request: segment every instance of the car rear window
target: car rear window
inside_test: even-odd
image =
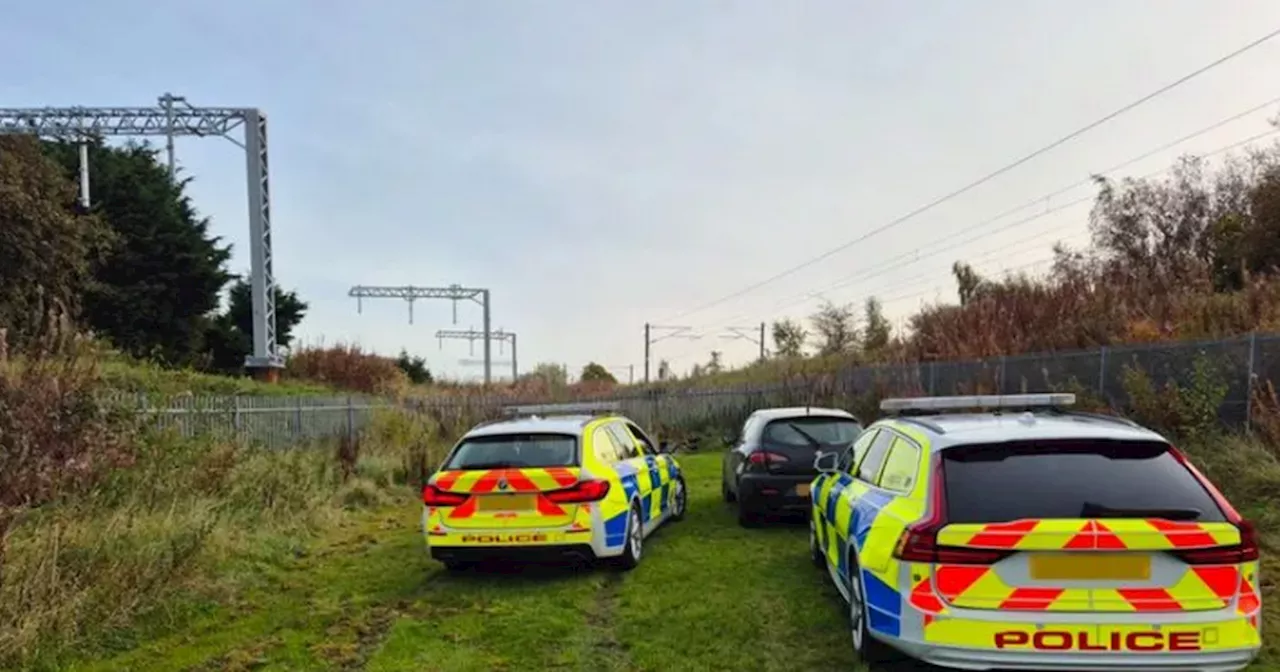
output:
[[[855,421],[845,418],[801,416],[795,418],[771,420],[763,431],[763,440],[769,443],[797,446],[807,446],[812,445],[805,434],[822,444],[852,444],[862,432],[862,427]]]
[[[1041,518],[1053,519],[1122,517],[1127,518],[1163,517],[1210,522],[1225,521],[1224,513],[1194,475],[1170,453],[1168,443],[1133,441],[1069,440],[958,446],[941,451],[947,502],[947,519],[953,523],[984,523]]]
[[[576,466],[579,460],[577,439],[574,435],[547,433],[505,434],[481,436],[464,439],[455,449],[442,469],[449,470],[504,468],[531,468]]]

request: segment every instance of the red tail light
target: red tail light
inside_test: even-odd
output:
[[[932,490],[926,517],[908,527],[900,537],[893,556],[903,561],[946,564],[991,565],[1010,555],[1012,551],[941,546],[937,545],[937,533],[947,522],[942,463],[936,457],[933,467]]]
[[[571,503],[580,503],[598,501],[606,497],[610,489],[610,482],[603,480],[589,480],[579,482],[571,487],[542,493],[544,497],[550,501],[558,504]]]
[[[1209,480],[1177,447],[1170,446],[1170,454],[1180,463],[1190,471],[1219,507],[1228,521],[1235,525],[1240,531],[1241,541],[1238,545],[1213,548],[1181,551],[1174,551],[1174,555],[1188,564],[1203,565],[1234,564],[1258,560],[1260,553],[1258,536],[1254,525],[1244,519],[1226,498]]]
[[[785,455],[766,451],[752,452],[748,459],[749,463],[757,465],[767,465],[771,463],[779,463],[788,462],[789,458]]]
[[[1260,555],[1258,538],[1255,528],[1251,522],[1241,520],[1235,523],[1240,532],[1241,542],[1237,545],[1211,548],[1176,551],[1171,553],[1187,564],[1196,565],[1228,565],[1254,561],[1258,560]]]
[[[449,507],[462,505],[468,499],[469,495],[462,493],[458,493],[445,491],[438,488],[435,485],[429,484],[424,487],[422,494],[423,503],[428,506],[437,507]]]

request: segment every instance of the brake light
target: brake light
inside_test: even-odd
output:
[[[937,544],[937,532],[947,524],[945,501],[945,488],[941,458],[934,458],[932,487],[927,514],[925,518],[907,527],[900,538],[894,552],[894,557],[906,561],[939,564],[991,565],[1009,556],[1012,551],[941,546]]]
[[[603,480],[580,481],[574,485],[567,488],[542,493],[543,497],[556,504],[590,502],[602,500],[608,493],[610,489],[610,482]]]
[[[1240,532],[1241,542],[1237,545],[1211,548],[1176,551],[1172,552],[1177,558],[1190,565],[1229,565],[1258,560],[1260,555],[1258,538],[1256,530],[1252,523],[1243,520],[1235,523]]]
[[[767,465],[771,463],[779,463],[788,462],[789,458],[785,455],[766,451],[752,452],[748,459],[748,463],[759,465]]]
[[[429,484],[424,487],[422,494],[423,503],[427,506],[438,507],[449,507],[462,505],[468,499],[469,495],[463,493],[459,493],[444,491],[432,484]]]

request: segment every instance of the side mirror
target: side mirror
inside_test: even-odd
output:
[[[657,450],[661,454],[667,454],[671,452],[671,447],[668,441],[663,440],[659,442]]]
[[[832,473],[836,471],[838,465],[839,457],[837,453],[832,452],[830,453],[823,453],[817,456],[814,461],[814,466],[817,471],[824,473]]]

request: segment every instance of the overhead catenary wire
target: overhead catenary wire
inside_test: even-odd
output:
[[[959,188],[933,200],[854,239],[830,249],[815,257],[777,273],[742,289],[673,316],[664,321],[676,320],[721,304],[779,280],[831,257],[853,246],[931,210],[940,205],[966,193],[1106,123],[1251,50],[1280,35],[1280,29],[1276,29],[1257,39],[1185,75],[1054,141]]]
[[[1237,114],[1118,164],[1087,178],[1034,199],[929,243],[924,249],[939,247],[938,252],[921,255],[919,249],[906,252],[869,269],[863,269],[845,277],[819,290],[808,290],[788,297],[769,309],[771,313],[779,307],[795,305],[856,282],[872,278],[931,257],[942,251],[952,250],[978,240],[995,235],[1088,202],[1095,197],[1091,194],[1053,207],[977,236],[972,236],[957,243],[951,242],[963,235],[988,226],[1014,213],[1042,203],[1053,197],[1093,182],[1096,177],[1104,177],[1144,159],[1253,113],[1271,104],[1280,103],[1280,96]],[[1203,158],[1226,152],[1278,133],[1280,129],[1273,129],[1199,155]],[[1166,172],[1171,168],[1166,167],[1141,176],[1146,178]],[[731,323],[751,316],[746,314],[740,314],[724,322]]]
[[[889,262],[908,257],[915,257],[902,264],[878,266],[872,270],[883,269],[868,275],[864,272],[854,279],[870,279],[952,250],[979,239],[991,236],[1058,212],[1092,201],[1095,197],[1091,194],[1008,224],[985,234],[969,238],[957,244],[947,245],[921,256],[917,250],[900,255]],[[1272,129],[1216,149],[1196,155],[1202,159],[1224,153],[1280,133],[1280,127]],[[789,298],[776,305],[781,306],[785,304],[793,306],[815,298],[825,292],[846,284],[851,280],[845,279],[823,290],[806,292]],[[941,244],[978,227],[969,227],[952,235],[934,242],[930,246]],[[1137,179],[1146,179],[1168,172],[1173,167],[1165,167],[1142,175]],[[696,352],[691,350],[669,360],[674,361],[682,360]],[[978,226],[988,225],[1001,217],[985,219]],[[731,323],[742,318],[736,315],[732,320],[727,320],[725,324]],[[1045,237],[1050,232],[1043,232],[1033,237]],[[775,318],[779,313],[774,311],[767,319]],[[1134,160],[1130,160],[1118,167],[1129,165]],[[1044,199],[1033,200],[1036,204]],[[1108,173],[1118,169],[1113,167]]]

